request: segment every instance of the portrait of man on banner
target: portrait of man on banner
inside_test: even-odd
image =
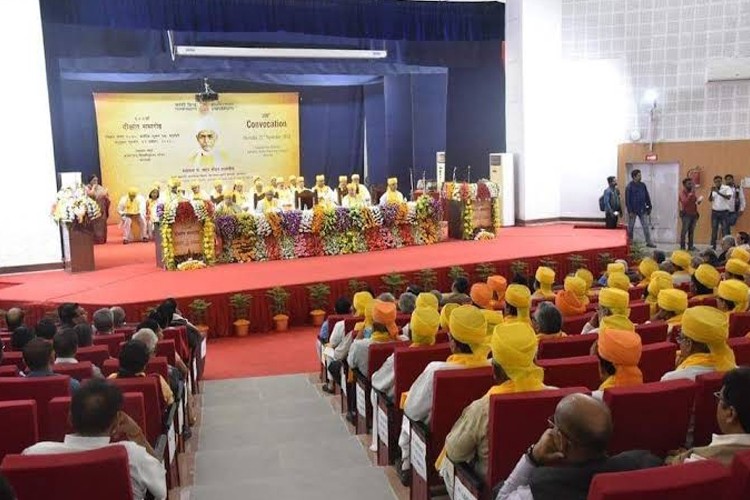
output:
[[[225,151],[217,147],[217,143],[219,139],[219,128],[216,119],[210,115],[204,115],[195,123],[195,138],[198,146],[195,152],[191,154],[188,161],[188,165],[197,169],[208,169],[214,167],[221,167],[229,165],[229,161],[228,156]]]

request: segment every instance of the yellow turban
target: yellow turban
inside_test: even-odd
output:
[[[288,177],[288,181],[291,182],[295,182],[297,180],[297,176],[293,175],[291,175]]]
[[[655,300],[658,296],[660,291],[666,289],[670,289],[674,287],[672,278],[670,274],[664,271],[656,271],[652,273],[650,282],[648,286],[648,292]]]
[[[427,307],[431,308],[438,312],[439,308],[439,303],[437,297],[431,293],[423,292],[418,295],[415,304],[415,308]]]
[[[505,277],[497,275],[487,277],[487,283],[496,295],[496,299],[500,301],[503,300],[508,285]]]
[[[670,257],[670,261],[675,265],[681,268],[686,271],[692,272],[692,266],[691,268],[692,259],[691,254],[683,250],[675,250]]]
[[[614,262],[607,265],[606,275],[607,274],[608,275],[612,273],[619,272],[625,273],[626,270],[624,265],[622,263],[618,262]]]
[[[397,184],[398,180],[396,177],[392,177],[387,179],[387,185],[392,186]]]
[[[628,330],[607,329],[599,333],[597,343],[597,349],[599,356],[613,364],[615,368],[614,382],[613,386],[620,387],[639,385],[643,383],[643,377],[641,371],[638,367],[642,352],[642,344],[641,337],[635,332]]]
[[[353,304],[355,311],[355,316],[364,316],[366,309],[368,304],[374,300],[370,292],[365,291],[361,291],[354,294],[353,299]]]
[[[492,297],[492,289],[485,283],[477,283],[471,286],[470,295],[472,302],[477,306],[483,309],[489,308]]]
[[[495,326],[502,324],[504,320],[503,315],[500,311],[486,310],[482,310],[482,314],[483,314],[487,323],[487,335],[491,335],[494,330]]]
[[[615,314],[626,316],[628,315],[629,297],[629,293],[619,289],[607,287],[602,289],[599,294],[599,304],[611,310]]]
[[[449,324],[449,329],[451,336],[460,342],[471,346],[473,350],[484,342],[487,333],[486,328],[486,320],[480,309],[470,305],[463,305],[454,309],[450,315]]]
[[[442,309],[440,315],[440,325],[442,330],[448,331],[450,327],[449,325],[451,313],[459,306],[455,303],[447,303]]]
[[[437,331],[440,323],[440,316],[437,311],[431,307],[417,307],[411,315],[410,326],[410,333],[413,344],[420,345],[434,345]]]
[[[630,289],[630,280],[624,273],[620,272],[613,272],[609,274],[607,281],[607,286],[611,288],[615,288],[626,291]]]
[[[316,181],[325,181],[325,176],[321,174],[317,175],[316,176]]]
[[[395,322],[397,314],[396,304],[392,302],[387,302],[376,300],[371,303],[372,309],[372,319],[374,323],[378,323],[384,325],[393,339],[397,336],[399,329]]]
[[[128,194],[132,196],[136,195],[138,193],[138,189],[135,187],[129,187],[128,190]]]
[[[717,292],[718,296],[723,299],[734,303],[736,308],[731,312],[746,312],[748,305],[748,294],[749,290],[747,285],[743,282],[735,279],[720,281]]]
[[[220,180],[215,180],[213,183],[214,187],[217,187],[222,186],[222,181]]]
[[[235,180],[234,183],[235,188],[237,186],[244,187],[244,181],[240,180]]]
[[[745,249],[741,247],[735,247],[732,251],[730,255],[730,259],[737,259],[742,261],[746,263],[750,263],[750,253]]]
[[[495,327],[491,342],[492,355],[494,362],[500,366],[514,384],[515,392],[535,391],[543,389],[543,370],[534,363],[538,345],[538,341],[535,333],[531,326],[525,323],[501,324]]]
[[[263,180],[258,179],[256,181],[255,179],[254,185],[257,187],[262,187],[264,185],[262,181]]]
[[[707,306],[697,306],[686,310],[683,315],[681,327],[683,335],[693,340],[707,345],[713,357],[714,364],[717,371],[727,371],[736,367],[734,353],[727,343],[728,331],[728,316],[715,308]]]
[[[572,292],[577,296],[581,297],[584,296],[587,290],[587,286],[585,281],[582,278],[574,276],[567,276],[564,281],[564,290]]]
[[[694,275],[697,281],[706,287],[712,289],[716,288],[721,280],[720,274],[714,267],[709,264],[701,264],[695,271]]]
[[[750,273],[750,266],[746,263],[741,260],[734,258],[727,260],[725,268],[726,271],[732,274],[736,275],[743,276]]]
[[[340,183],[345,182],[343,183],[347,182],[348,179],[346,175],[342,175],[344,176],[339,176],[338,179]]]
[[[179,178],[175,177],[171,177],[168,181],[167,183],[168,187],[173,188],[178,187],[181,185],[181,181]]]
[[[555,272],[552,268],[542,266],[537,269],[535,274],[535,278],[540,284],[549,285],[554,284],[555,278]]]
[[[652,273],[658,270],[658,264],[652,259],[648,257],[642,259],[638,266],[639,272],[646,280],[651,277]]]
[[[531,295],[530,290],[526,286],[518,284],[512,284],[507,288],[505,298],[507,304],[516,308],[518,312],[517,316],[519,320],[528,322],[530,321],[529,312],[531,301]]]
[[[671,289],[666,289],[659,292],[657,302],[658,306],[663,310],[669,311],[677,314],[681,314],[688,308],[688,298],[687,293],[682,290],[673,288]]]
[[[200,183],[197,181],[191,181],[190,185],[191,189],[199,188],[200,187]]]
[[[594,278],[592,273],[588,269],[580,268],[575,272],[575,276],[583,279],[586,284],[587,290],[590,289],[593,284]]]
[[[600,322],[599,333],[612,329],[617,330],[623,330],[635,332],[635,326],[626,316],[617,314],[604,317]]]

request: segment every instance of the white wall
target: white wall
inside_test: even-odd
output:
[[[3,118],[0,122],[0,135],[3,139],[3,154],[0,172],[0,268],[61,262],[60,238],[58,230],[50,216],[50,208],[55,198],[56,184],[50,117],[39,2],[33,1],[13,2],[12,19],[0,33],[0,45],[8,48],[3,55],[3,75],[0,81],[0,93],[14,97],[3,98]]]

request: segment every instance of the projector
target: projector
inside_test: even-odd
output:
[[[201,92],[195,94],[195,98],[196,102],[201,103],[206,103],[218,101],[220,95],[211,89],[208,83],[208,78],[204,78],[204,90]]]

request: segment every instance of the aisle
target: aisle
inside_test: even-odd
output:
[[[350,434],[343,419],[311,383],[307,374],[258,378],[206,381],[203,386],[203,411],[195,469],[195,479],[190,496],[191,500],[274,499],[289,499],[326,500],[355,497],[359,500],[393,500],[394,496],[382,469],[371,465],[357,437]]]

